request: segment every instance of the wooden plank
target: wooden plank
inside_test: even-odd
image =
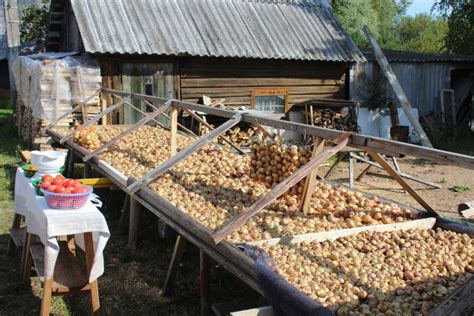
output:
[[[280,78],[201,78],[197,79],[197,78],[188,79],[182,78],[181,82],[182,90],[184,90],[189,87],[195,88],[204,87],[248,87],[271,86],[297,86],[328,85],[338,85],[341,83],[339,79],[309,79],[287,78],[282,79]]]
[[[311,199],[316,187],[315,184],[318,171],[318,167],[314,168],[306,179],[303,193],[302,202],[301,208],[302,208],[304,214],[307,214],[309,210],[311,202]],[[313,147],[312,157],[314,157],[321,153],[324,147],[324,139],[316,137],[313,139],[313,143],[314,149]]]
[[[186,113],[190,114],[191,116],[202,124],[206,126],[210,131],[214,130],[214,128],[208,123],[198,115],[193,112],[193,111],[185,109]],[[226,136],[222,135],[217,136],[222,139],[239,152],[243,154],[246,154],[240,147],[235,144],[229,139]]]
[[[25,232],[25,228],[20,228],[21,223],[22,219],[22,215],[16,213],[15,212],[10,231],[10,237],[8,243],[8,249],[7,254],[11,256],[14,255],[15,251],[17,247],[22,247],[24,242]]]
[[[199,138],[192,144],[183,150],[178,153],[172,158],[166,161],[146,175],[142,177],[132,184],[127,187],[127,193],[132,194],[144,186],[151,182],[159,176],[167,171],[175,165],[210,142],[215,138],[231,128],[237,124],[241,121],[241,114],[237,113],[229,120],[220,126],[209,133]]]
[[[395,156],[402,154],[423,158],[434,162],[448,164],[474,170],[474,157],[466,155],[434,149],[428,148],[406,143],[359,134],[355,134],[351,137],[349,146],[364,150],[372,150],[386,155]],[[242,121],[251,124],[259,124],[276,128],[290,130],[297,133],[305,134],[309,136],[318,136],[329,140],[334,139],[343,134],[344,132],[288,121],[271,119],[249,113],[242,113]],[[212,107],[208,107],[192,103],[180,101],[174,101],[172,104],[182,109],[186,109],[204,112],[210,114],[228,118],[232,117],[235,113],[234,111]],[[151,101],[166,100],[166,99],[140,94],[132,94],[134,98],[149,100]],[[127,96],[130,94],[122,91],[107,89],[102,89],[109,93],[113,93],[117,95]]]
[[[200,298],[201,312],[201,316],[208,316],[210,311],[210,269],[209,258],[207,254],[206,254],[201,248],[199,252],[200,256]]]
[[[172,105],[170,115],[171,120],[170,137],[170,157],[173,157],[177,152],[177,130],[178,124],[177,126],[178,114],[178,109]]]
[[[427,211],[435,216],[439,216],[439,214],[420,196],[418,194],[411,186],[406,183],[403,179],[388,163],[381,155],[377,153],[372,151],[368,151],[368,153],[371,157],[371,158],[382,166],[388,174],[398,182],[418,203],[424,207]]]
[[[404,112],[411,124],[420,138],[423,146],[433,148],[433,147],[429,139],[418,120],[412,113],[412,108],[410,103],[399,82],[388,61],[382,51],[378,45],[376,40],[372,34],[367,26],[364,26],[363,29],[374,51],[374,54],[384,74],[392,88],[399,102],[402,106]]]
[[[216,244],[217,244],[224,240],[229,235],[241,227],[246,221],[284,193],[290,188],[301,180],[310,173],[313,169],[317,167],[328,159],[346,146],[351,133],[346,133],[340,138],[334,141],[338,144],[331,148],[327,148],[318,155],[312,158],[309,162],[298,169],[298,170],[283,181],[273,187],[273,189],[261,198],[242,213],[237,216],[211,236]]]
[[[121,139],[158,116],[169,108],[169,106],[171,103],[169,100],[168,102],[159,107],[158,109],[139,120],[139,121],[130,127],[111,139],[107,142],[89,154],[83,157],[82,161],[86,162],[93,157],[102,152],[117,142]]]
[[[187,128],[178,122],[177,123],[178,127],[190,134],[197,136],[193,131]],[[158,108],[154,106],[154,105],[146,100],[143,100],[145,104],[146,104],[155,110]],[[164,117],[167,119],[171,122],[171,117],[166,114],[167,113],[163,113],[160,115]],[[157,121],[154,119],[153,121],[155,122],[166,129],[169,129],[166,127],[164,127],[162,123]],[[139,112],[145,115],[145,114],[147,114],[140,110],[135,107],[132,108],[136,109]]]
[[[433,310],[428,314],[431,316],[443,316],[448,315],[453,316],[474,315],[474,276],[470,276],[472,277],[460,287],[458,288]]]
[[[436,222],[436,218],[425,218],[397,223],[372,225],[358,227],[352,228],[327,231],[284,237],[283,237],[257,241],[247,242],[247,244],[260,247],[265,247],[274,246],[280,244],[290,244],[313,241],[322,242],[328,240],[335,240],[342,237],[350,236],[369,231],[372,232],[385,232],[402,230],[421,229],[432,229]]]
[[[173,252],[165,280],[162,291],[162,296],[167,297],[173,294],[176,278],[177,273],[179,268],[179,264],[181,263],[183,255],[185,249],[186,241],[181,235],[178,235],[175,244]]]
[[[86,128],[96,122],[102,117],[113,111],[115,109],[119,107],[131,98],[130,96],[127,96],[115,104],[109,107],[104,111],[101,112],[85,123],[84,123],[82,127]],[[61,144],[71,137],[77,132],[73,129],[72,131],[65,136],[60,139],[59,141]]]
[[[369,164],[355,179],[355,181],[360,181],[368,172],[372,166],[372,165]]]
[[[87,280],[89,281],[94,261],[95,254],[94,247],[92,232],[84,232],[84,238],[85,252],[87,272],[88,276]],[[97,315],[100,307],[100,302],[98,288],[98,282],[99,281],[95,280],[89,283],[90,287],[90,294],[91,304],[92,310],[94,315]]]

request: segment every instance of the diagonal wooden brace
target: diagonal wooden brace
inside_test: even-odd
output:
[[[333,147],[325,149],[319,154],[314,157],[307,163],[283,181],[278,184],[269,192],[252,205],[244,212],[239,215],[218,231],[211,236],[216,244],[219,243],[232,233],[237,230],[250,218],[283,194],[290,188],[296,184],[310,173],[313,169],[317,167],[339,151],[346,147],[351,133],[345,133],[333,141],[337,143],[337,145]]]
[[[82,108],[83,108],[85,104],[95,97],[100,91],[100,89],[97,89],[94,93],[85,100],[62,115],[54,121],[48,125],[45,129],[46,130],[50,129],[55,126],[58,122],[65,118],[69,115],[73,113],[73,112]]]
[[[192,111],[193,110],[184,109],[184,111],[191,115],[191,116],[202,124],[204,125],[211,130],[211,131],[215,129],[208,123]],[[226,142],[231,146],[238,151],[243,154],[246,154],[240,147],[235,144],[229,139],[225,136],[224,135],[220,135],[219,137]]]
[[[207,134],[199,138],[192,144],[172,157],[150,172],[146,175],[140,178],[135,182],[126,188],[126,191],[130,194],[132,194],[139,190],[142,187],[148,184],[161,175],[170,169],[175,165],[210,142],[215,138],[228,130],[240,122],[242,117],[241,113],[237,113],[229,120],[214,130]]]
[[[101,118],[114,110],[120,106],[131,98],[131,96],[126,97],[115,104],[109,107],[105,110],[96,115],[95,117],[86,122],[83,126],[83,128],[86,128],[96,122]],[[62,144],[76,133],[75,129],[72,131],[62,138],[58,141]]]
[[[102,152],[117,142],[121,139],[135,130],[141,126],[147,123],[164,112],[170,105],[172,101],[170,100],[158,108],[158,109],[144,117],[136,123],[113,138],[106,143],[89,154],[83,157],[83,161],[86,162],[98,154]]]
[[[371,151],[367,151],[371,158],[382,166],[389,175],[395,180],[421,205],[430,213],[438,218],[439,214],[420,196],[419,196],[417,192],[407,183],[403,179],[392,167],[379,153]]]
[[[312,196],[315,190],[315,183],[317,175],[318,169],[316,166],[311,172],[306,179],[300,206],[304,214],[308,213]],[[324,148],[324,139],[317,137],[313,137],[313,147],[314,145],[312,156],[313,157],[317,156]]]

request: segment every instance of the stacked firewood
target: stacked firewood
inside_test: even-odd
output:
[[[336,112],[330,109],[326,108],[324,109],[314,109],[313,115],[314,121],[314,125],[317,126],[332,129],[347,131],[356,131],[357,127],[357,122],[351,118],[348,112]]]
[[[250,147],[252,144],[254,136],[256,136],[259,132],[258,128],[256,127],[251,126],[246,128],[242,127],[236,127],[228,131],[223,135],[225,136],[229,139],[235,144],[240,147]],[[221,139],[219,139],[219,143],[220,143],[227,146],[228,144]]]

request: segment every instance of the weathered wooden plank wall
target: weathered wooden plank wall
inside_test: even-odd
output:
[[[215,98],[226,98],[225,105],[250,107],[250,91],[256,89],[285,89],[289,91],[289,105],[317,98],[345,98],[345,74],[349,64],[330,62],[315,62],[285,61],[281,60],[275,61],[211,58],[180,58],[180,67],[181,97],[182,101],[196,102],[203,94]]]

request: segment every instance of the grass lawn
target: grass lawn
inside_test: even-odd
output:
[[[120,216],[120,210],[124,197],[122,192],[103,189],[96,191],[105,203],[101,210],[106,218],[111,233],[111,237],[105,249],[105,273],[99,280],[99,289],[101,305],[101,313],[107,315],[199,315],[199,251],[188,243],[178,275],[174,295],[168,298],[161,297],[161,288],[165,279],[174,244],[174,239],[163,239],[159,237],[156,217],[149,212],[144,211],[140,227],[140,246],[133,256],[127,249],[127,236],[118,232],[118,224]],[[33,315],[39,313],[42,294],[41,286],[37,278],[32,278],[32,286],[23,285],[20,280],[20,256],[11,257],[7,256],[7,247],[13,214],[13,198],[8,174],[4,171],[11,165],[19,162],[18,148],[20,143],[12,123],[12,111],[0,109],[0,175],[0,255],[0,315]],[[211,297],[213,302],[228,302],[232,300],[257,299],[256,293],[218,265],[214,263],[211,270]],[[51,313],[58,315],[89,314],[89,299],[88,295],[64,297],[60,296],[53,297]]]

